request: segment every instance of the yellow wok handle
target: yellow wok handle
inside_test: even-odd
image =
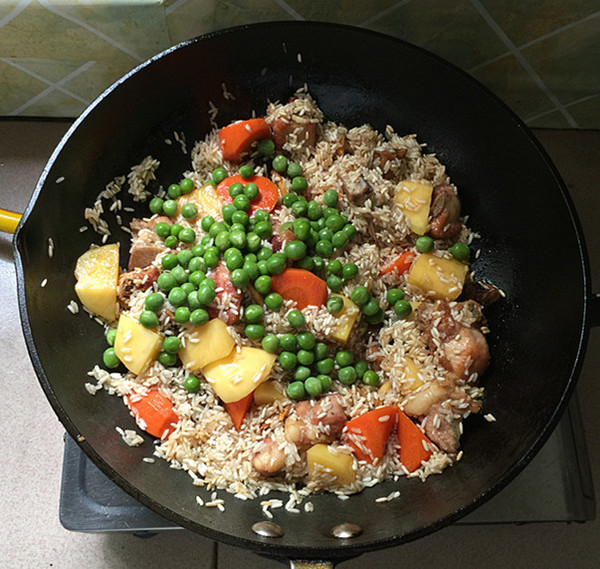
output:
[[[13,234],[15,232],[19,222],[21,218],[21,214],[0,208],[0,231]]]

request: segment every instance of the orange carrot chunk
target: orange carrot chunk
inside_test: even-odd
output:
[[[400,461],[405,468],[410,472],[412,472],[421,466],[422,462],[429,459],[433,451],[425,448],[424,443],[429,447],[430,441],[421,430],[402,410],[398,409],[398,436],[400,449],[399,454]]]
[[[263,118],[257,118],[236,122],[220,129],[219,134],[219,142],[223,158],[232,162],[239,163],[242,159],[244,154],[249,151],[253,143],[259,140],[270,138],[271,134],[269,126]]]
[[[412,250],[408,250],[404,252],[397,258],[383,267],[380,271],[380,275],[386,274],[396,269],[397,269],[399,275],[407,271],[416,257],[416,255]]]
[[[133,396],[134,402],[130,399],[128,404],[132,414],[136,420],[138,426],[156,438],[166,439],[175,429],[179,419],[173,409],[173,405],[168,398],[156,390],[150,390],[148,394],[139,398]]]
[[[240,400],[228,403],[222,403],[229,414],[236,430],[240,430],[244,418],[248,410],[253,399],[254,392],[252,392]]]
[[[260,176],[253,176],[245,178],[239,175],[235,175],[227,178],[218,184],[217,189],[217,193],[223,205],[225,205],[233,202],[233,198],[229,194],[229,187],[236,182],[245,185],[251,182],[257,185],[259,192],[258,197],[251,201],[249,215],[259,209],[269,211],[273,210],[279,199],[280,195],[278,188],[270,179]]]
[[[271,291],[279,294],[286,300],[292,300],[297,303],[297,307],[300,311],[310,305],[317,306],[325,305],[327,299],[327,286],[326,282],[307,270],[298,268],[286,268],[280,275],[271,275]]]
[[[353,448],[353,452],[357,459],[365,461],[371,464],[381,459],[385,451],[388,438],[391,431],[395,424],[398,410],[397,406],[387,406],[377,408],[351,420],[346,424],[345,429],[346,437],[349,445]]]

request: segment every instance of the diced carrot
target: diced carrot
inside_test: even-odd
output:
[[[157,390],[150,390],[148,394],[139,398],[136,396],[129,398],[128,405],[137,423],[140,427],[151,435],[158,438],[165,439],[174,431],[179,420],[169,399]]]
[[[263,139],[271,138],[271,132],[269,126],[263,118],[257,118],[236,122],[220,129],[219,134],[219,141],[222,154],[224,159],[232,162],[239,163],[242,159],[244,154],[248,152],[254,142]]]
[[[254,392],[251,392],[240,400],[228,403],[222,403],[229,414],[236,430],[240,430],[244,418],[253,399]]]
[[[388,438],[391,431],[395,424],[398,410],[397,406],[387,406],[374,409],[364,414],[349,421],[345,427],[345,431],[348,443],[353,449],[354,455],[360,460],[364,460],[371,464],[381,459],[385,451]]]
[[[404,252],[397,258],[383,267],[380,271],[380,275],[386,274],[396,269],[397,269],[399,275],[407,271],[416,257],[416,255],[412,250],[408,250]]]
[[[398,409],[398,436],[400,449],[399,454],[400,461],[409,472],[412,472],[421,466],[422,462],[428,459],[432,455],[432,450],[426,449],[424,445],[428,446],[430,442],[426,435],[420,429],[402,410]]]
[[[327,300],[327,286],[326,282],[307,270],[298,268],[286,268],[280,275],[271,275],[271,291],[279,294],[286,300],[291,300],[295,301],[299,310],[311,305],[316,306],[321,306],[325,304]]]
[[[227,178],[218,184],[217,188],[217,192],[223,205],[228,204],[233,202],[233,198],[229,194],[229,187],[236,182],[245,185],[251,182],[257,185],[259,192],[258,198],[251,201],[249,214],[259,209],[269,211],[273,210],[279,199],[280,195],[278,188],[270,179],[260,176],[252,176],[248,178],[243,178],[239,175],[235,175]]]

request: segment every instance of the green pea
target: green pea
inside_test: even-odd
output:
[[[286,351],[293,352],[297,350],[297,338],[295,334],[289,333],[285,333],[279,338],[279,342],[282,349]]]
[[[199,391],[200,387],[200,382],[198,378],[190,374],[184,381],[184,388],[187,392],[191,393],[195,393]]]
[[[282,351],[279,356],[279,363],[281,367],[285,370],[289,371],[296,368],[297,364],[297,358],[295,354],[291,352],[287,351]]]
[[[291,183],[291,187],[293,191],[298,193],[302,193],[306,190],[308,186],[308,182],[307,181],[304,177],[300,176],[297,176],[293,178]]]
[[[205,232],[209,231],[211,226],[214,222],[215,221],[213,217],[209,215],[207,215],[202,218],[201,223],[201,227]]]
[[[216,289],[216,285],[215,281],[211,278],[210,277],[206,277],[202,283],[201,286],[205,286],[210,288],[213,291],[217,290]]]
[[[242,266],[244,261],[244,258],[241,250],[236,247],[231,247],[224,251],[223,255],[227,268],[231,271]]]
[[[176,354],[181,347],[181,340],[176,336],[167,336],[162,343],[162,348],[164,352],[171,354]]]
[[[385,318],[385,312],[381,308],[373,315],[368,315],[370,316],[365,315],[364,317],[367,322],[367,323],[375,325],[377,324],[381,324]]]
[[[335,365],[333,358],[329,357],[323,359],[316,362],[315,366],[319,374],[323,374],[327,375],[331,373],[334,369]]]
[[[269,221],[270,219],[270,213],[267,211],[263,209],[257,209],[254,213],[253,217],[256,222],[261,221]]]
[[[245,164],[245,165],[240,166],[239,171],[238,169],[239,175],[243,178],[249,178],[253,176],[254,174],[254,168],[253,166],[249,164]]]
[[[177,280],[173,274],[169,272],[163,272],[158,276],[157,281],[158,287],[162,290],[166,292],[170,291],[173,288],[178,285]]]
[[[237,209],[232,215],[232,220],[233,224],[241,224],[244,228],[248,227],[249,223],[249,217],[247,212],[239,209]]]
[[[259,271],[260,275],[268,276],[270,273],[268,269],[267,262],[263,260],[264,261],[258,261],[257,264]]]
[[[358,275],[359,269],[358,271],[358,266],[354,263],[350,262],[345,264],[342,269],[342,276],[344,280],[350,280],[354,278]]]
[[[314,363],[315,357],[313,352],[305,349],[299,349],[297,355],[298,363],[305,366],[309,366]]]
[[[271,286],[271,277],[267,275],[260,275],[254,282],[254,286],[258,293],[262,295],[266,295],[270,292]],[[257,266],[258,268],[258,263]]]
[[[266,247],[261,247],[257,253],[257,261],[266,260],[271,256],[272,256],[273,252],[272,250]]]
[[[314,256],[313,258],[312,256],[313,264],[313,272],[316,274],[320,274],[323,270],[325,266],[325,262],[322,258],[318,256]]]
[[[275,292],[271,292],[265,297],[264,302],[267,307],[271,310],[276,311],[280,310],[283,304],[283,299],[281,295]]]
[[[176,307],[181,306],[187,301],[187,295],[184,290],[180,287],[175,287],[168,293],[168,299],[171,304]]]
[[[203,258],[207,267],[210,268],[214,268],[218,264],[219,258],[218,254],[211,250],[207,250],[204,254]]]
[[[108,347],[103,353],[103,362],[105,366],[110,369],[114,369],[118,367],[121,363],[115,352],[114,347]]]
[[[187,249],[182,249],[184,250],[179,251],[176,256],[178,264],[186,269],[189,265],[189,263],[194,257],[192,251]]]
[[[245,333],[248,338],[254,340],[258,340],[262,338],[265,334],[265,327],[260,324],[248,324],[245,328]]]
[[[184,324],[188,322],[190,318],[191,310],[186,306],[179,306],[175,311],[174,315],[176,322],[180,324]]]
[[[197,292],[197,296],[200,303],[205,306],[211,303],[214,299],[216,295],[215,290],[208,285],[202,284]]]
[[[178,284],[180,285],[188,280],[188,274],[186,270],[182,267],[179,265],[172,269],[170,274],[174,276]]]
[[[295,162],[290,162],[287,166],[286,174],[292,179],[296,177],[301,176],[303,172],[301,165]]]
[[[230,275],[230,280],[233,285],[237,288],[244,288],[248,285],[250,281],[248,273],[242,268],[237,268],[232,271]]]
[[[404,293],[402,289],[392,288],[387,291],[386,296],[388,303],[392,306],[398,301],[404,299]]]
[[[307,250],[306,244],[302,241],[298,240],[294,240],[289,242],[285,244],[284,250],[285,254],[289,259],[296,260],[303,258],[306,254]]]
[[[338,249],[342,248],[347,244],[348,240],[347,236],[346,235],[343,230],[341,230],[334,233],[331,241],[333,246]]]
[[[207,269],[205,261],[202,257],[198,256],[199,257],[192,257],[188,264],[188,268],[191,273],[197,272],[206,273]]]
[[[339,197],[338,193],[333,189],[328,189],[323,195],[323,202],[326,206],[330,207],[334,207],[337,205]]]
[[[289,398],[295,400],[299,400],[303,399],[306,395],[305,387],[303,381],[294,381],[288,385],[286,391]]]
[[[231,184],[229,187],[228,192],[231,198],[234,198],[244,193],[244,188],[243,184],[242,184],[238,182]]]
[[[180,232],[183,228],[184,227],[177,223],[173,223],[170,228],[170,233],[177,238]]]
[[[139,320],[143,327],[149,329],[153,329],[157,327],[159,323],[159,319],[155,312],[144,310],[146,311],[142,311],[139,317]]]
[[[404,300],[399,300],[394,303],[393,308],[395,313],[401,318],[406,318],[411,314],[412,310],[412,306],[408,301]]]
[[[231,243],[230,240],[230,236],[228,231],[220,231],[215,237],[215,245],[221,253],[230,247]]]
[[[216,184],[218,184],[227,178],[228,175],[226,170],[221,167],[217,167],[219,168],[214,169],[212,173],[212,178]]]
[[[359,306],[361,306],[369,300],[370,296],[368,290],[365,286],[360,285],[355,287],[351,293],[350,297],[353,302]]]
[[[178,260],[176,255],[172,253],[167,253],[162,257],[161,262],[161,267],[166,270],[169,270],[173,268],[178,265]]]
[[[187,297],[191,292],[196,290],[197,289],[197,285],[193,283],[188,281],[180,285],[181,291],[182,289],[185,293],[186,297],[186,303],[187,301]]]
[[[326,305],[328,312],[334,315],[339,313],[342,309],[344,304],[343,299],[338,296],[332,296],[328,298]]]
[[[205,252],[208,247],[212,245],[213,241],[213,238],[209,235],[207,234],[202,237],[200,243],[204,248],[202,255]]]
[[[269,221],[263,220],[265,221],[259,221],[255,224],[254,231],[261,239],[265,239],[269,238],[272,234],[272,227]]]
[[[259,251],[262,245],[260,237],[256,233],[251,231],[252,232],[247,233],[247,242],[246,246],[247,250],[251,252],[251,253],[255,253]]]
[[[434,242],[432,238],[428,236],[421,236],[416,240],[415,245],[418,252],[425,253],[430,252],[434,247]]]
[[[170,235],[170,224],[166,222],[158,222],[155,228],[156,234],[160,237],[164,239]]]
[[[317,362],[326,358],[329,356],[329,349],[325,343],[321,342],[315,344],[314,349],[315,359]]]
[[[351,385],[356,381],[357,377],[356,370],[351,366],[346,366],[338,370],[338,378],[340,382],[346,385]]]
[[[215,221],[211,226],[209,230],[209,233],[210,237],[214,239],[219,232],[228,230],[227,224],[223,222],[217,221]]]
[[[152,199],[151,199],[149,203],[149,208],[152,214],[158,214],[162,213],[163,209],[164,200],[160,198],[156,197]]]
[[[197,327],[201,326],[206,323],[209,319],[209,314],[205,309],[201,308],[196,308],[191,312],[189,321],[193,326]]]
[[[342,228],[346,223],[343,217],[336,212],[330,215],[326,218],[326,226],[334,232],[334,234]]]
[[[242,269],[247,273],[250,283],[256,280],[260,273],[257,263],[250,260],[246,258],[242,267]]]
[[[186,284],[191,284],[194,288],[194,289],[200,286],[203,281],[205,277],[205,273],[201,271],[195,271],[189,274],[189,283]],[[193,291],[190,291],[187,293],[191,292]]]
[[[329,275],[340,275],[342,272],[343,266],[340,260],[336,259],[332,259],[334,260],[329,261],[327,265],[327,271]]]
[[[312,333],[308,332],[300,332],[297,336],[297,342],[300,347],[304,350],[312,350],[315,346],[315,339]]]
[[[158,361],[163,365],[166,367],[171,367],[176,365],[177,361],[177,355],[175,354],[168,354],[167,352],[161,351],[158,357]]]
[[[293,378],[296,380],[303,381],[307,378],[309,377],[311,372],[309,367],[303,365],[299,365],[295,370],[293,374]],[[299,358],[298,361],[299,363]]]
[[[226,223],[231,223],[233,213],[238,210],[237,209],[233,203],[231,203],[224,205],[221,209],[223,218]]]
[[[108,345],[110,346],[114,346],[115,341],[117,332],[115,328],[110,328],[106,333],[106,340]]]
[[[183,205],[181,209],[181,214],[184,218],[188,220],[195,220],[198,214],[198,210],[195,205],[191,203],[186,203],[188,204]]]
[[[306,215],[307,209],[307,201],[304,199],[299,197],[291,206],[291,210],[295,217],[300,217]]]
[[[189,244],[195,242],[196,238],[196,234],[194,230],[190,228],[183,228],[180,232],[178,236],[179,240],[184,243]]]
[[[249,182],[244,188],[244,195],[251,201],[256,199],[259,195],[259,191],[258,187],[255,183]]]
[[[304,315],[300,311],[296,309],[291,309],[287,316],[287,319],[290,325],[296,328],[302,328],[305,324],[305,319]]]
[[[180,181],[179,185],[183,194],[187,194],[191,192],[194,188],[194,181],[189,178],[184,178]]]
[[[341,231],[346,235],[348,241],[350,240],[356,235],[357,231],[355,227],[351,223],[347,223],[342,229]]]
[[[331,376],[323,374],[319,374],[318,376],[317,374],[317,378],[321,383],[323,392],[327,391],[331,388],[332,382]]]
[[[309,235],[305,241],[308,247],[313,248],[316,244],[319,239],[318,233],[316,230],[311,228]]]
[[[364,373],[364,374],[362,379],[364,384],[374,387],[376,387],[379,385],[380,381],[378,374],[375,371],[369,370]]]
[[[181,189],[179,185],[177,184],[170,184],[167,190],[167,193],[170,198],[174,200],[180,197],[181,193]]]
[[[315,252],[320,256],[326,258],[330,257],[333,253],[333,246],[331,241],[320,239],[315,246]]]
[[[323,385],[317,377],[312,376],[307,378],[304,382],[305,390],[309,396],[316,397],[320,395],[323,391]]]
[[[366,361],[362,360],[358,361],[354,364],[355,371],[356,369],[357,377],[361,380],[365,373],[368,369],[368,365]]]
[[[274,334],[268,334],[263,337],[261,341],[261,345],[264,350],[269,353],[277,353],[279,346],[279,341],[278,337]]]
[[[288,166],[288,162],[286,157],[282,155],[278,155],[273,158],[272,163],[272,168],[276,171],[280,173],[284,172]]]
[[[293,192],[289,192],[285,194],[284,194],[282,198],[282,201],[283,205],[289,208],[298,200],[299,196]]]
[[[336,353],[335,358],[337,364],[341,367],[350,366],[354,361],[354,357],[351,351],[347,350],[341,350]]]
[[[272,139],[262,139],[257,142],[257,148],[258,152],[264,156],[271,156],[275,149],[275,145]]]
[[[171,199],[169,200],[164,201],[163,206],[163,210],[164,214],[170,217],[176,215],[178,206],[176,201],[175,201]]]
[[[249,199],[246,195],[242,194],[235,197],[233,201],[233,205],[235,206],[237,210],[245,212],[249,210],[251,204]]]
[[[453,244],[450,248],[450,252],[455,259],[460,260],[465,260],[469,257],[470,253],[470,249],[467,245],[463,243],[458,242]]]
[[[272,274],[281,274],[286,267],[287,261],[287,256],[283,253],[278,252],[274,254],[266,260],[268,270]]]
[[[323,214],[322,208],[320,204],[314,200],[310,200],[307,205],[307,217],[311,220],[317,220],[321,218]]]
[[[366,303],[362,305],[362,312],[367,316],[374,316],[381,308],[377,299],[371,297]]]
[[[244,312],[245,319],[250,323],[258,323],[262,318],[264,313],[263,309],[260,305],[254,304],[250,304],[252,305],[247,306]]]
[[[169,235],[169,236],[165,238],[165,246],[169,248],[175,248],[177,247],[179,242],[177,237],[173,235]]]
[[[302,241],[306,240],[310,233],[311,228],[309,220],[305,218],[299,218],[293,221],[292,230],[296,237]]]
[[[325,219],[326,219],[332,215],[339,215],[339,214],[338,210],[334,207],[325,207],[323,211],[323,215]]]
[[[332,291],[337,292],[341,290],[343,286],[343,280],[340,276],[336,275],[329,275],[327,278],[327,285]]]

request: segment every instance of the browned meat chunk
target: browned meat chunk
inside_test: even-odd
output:
[[[252,464],[255,470],[262,476],[270,476],[278,473],[285,467],[286,461],[285,453],[273,438],[268,437],[260,443],[252,458]]]
[[[136,290],[143,291],[148,290],[157,279],[161,271],[156,267],[151,266],[143,269],[139,269],[123,273],[119,276],[118,287],[118,301],[120,306],[124,309],[128,308],[131,296]]]
[[[228,325],[232,325],[239,320],[243,293],[237,289],[230,281],[230,273],[223,261],[220,261],[211,275],[208,275],[215,281],[216,289],[216,296],[214,301],[206,308],[211,318],[219,318]]]
[[[160,238],[156,235],[155,230],[156,224],[161,221],[170,222],[169,218],[163,216],[152,219],[153,220],[135,218],[131,221],[130,226],[133,239],[128,265],[128,270],[132,271],[137,268],[143,268],[147,267],[153,262],[157,255],[165,249]]]
[[[480,330],[466,326],[455,320],[447,303],[440,300],[434,304],[422,303],[416,311],[416,322],[422,331],[426,342],[431,350],[439,352],[440,362],[447,370],[451,371],[462,379],[477,378],[486,370],[490,357],[487,341]]]
[[[485,308],[497,301],[501,296],[500,290],[495,286],[493,284],[482,281],[475,281],[467,277],[461,294],[461,298],[472,299]]]
[[[396,149],[376,148],[374,152],[374,161],[373,165],[380,168],[384,178],[389,180],[395,177],[393,166],[395,160],[402,158],[406,155],[407,149]]]
[[[165,249],[159,245],[139,243],[132,246],[130,252],[128,266],[129,271],[139,268],[146,268],[154,261],[158,254],[162,252]]]
[[[363,204],[370,192],[370,186],[361,175],[355,175],[358,173],[346,173],[346,175],[341,176],[342,185],[344,192],[350,201],[357,204]]]
[[[282,231],[281,225],[277,219],[273,219],[271,222],[272,226],[272,234],[271,243],[273,252],[279,252],[284,247],[284,243],[297,239],[295,235],[291,229],[286,229]]]
[[[149,230],[154,231],[157,223],[162,222],[166,222],[170,224],[171,220],[165,216],[159,216],[153,219],[146,219],[134,218],[130,223],[130,228],[134,236],[136,236],[143,230]]]
[[[275,119],[271,125],[273,136],[273,140],[277,148],[281,149],[287,141],[290,141],[311,148],[315,146],[317,137],[317,122],[312,120],[307,121],[293,117],[289,120],[282,118]]]
[[[293,409],[292,413],[285,421],[285,439],[295,444],[301,449],[314,444],[331,442],[339,436],[347,420],[343,407],[336,395],[329,395],[317,400],[303,401],[296,404]]]
[[[458,197],[454,188],[447,184],[438,184],[433,190],[430,214],[430,224],[429,235],[434,238],[447,239],[455,237],[461,231],[461,224],[459,220],[461,205]]]

